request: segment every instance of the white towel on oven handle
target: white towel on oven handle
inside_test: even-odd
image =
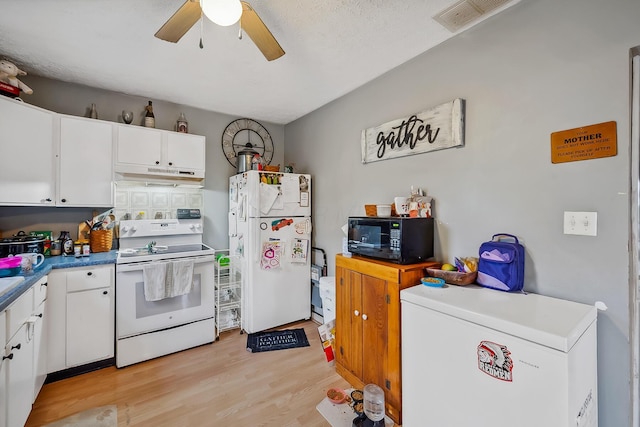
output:
[[[146,301],[157,301],[165,298],[166,294],[167,268],[169,264],[168,262],[155,262],[143,266],[144,295]]]
[[[172,273],[170,273],[170,279],[167,284],[166,291],[166,297],[174,297],[190,293],[193,288],[193,280],[194,260],[177,260],[172,262]]]

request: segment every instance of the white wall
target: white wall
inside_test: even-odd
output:
[[[599,396],[600,426],[630,426],[629,270],[629,91],[629,50],[640,43],[640,2],[636,0],[524,0],[518,4],[330,104],[286,126],[285,163],[291,162],[314,177],[313,211],[314,219],[313,245],[327,250],[330,275],[336,270],[333,255],[341,251],[341,227],[349,216],[364,215],[363,204],[392,202],[395,195],[407,195],[411,185],[424,188],[435,200],[437,259],[444,261],[460,256],[477,256],[478,246],[497,232],[515,233],[527,249],[525,290],[589,304],[602,300],[610,309],[598,315]],[[360,131],[417,112],[459,97],[466,99],[466,143],[464,147],[361,165]],[[618,154],[614,157],[560,164],[551,164],[550,133],[608,121],[617,121]],[[563,234],[563,211],[598,211],[598,236],[590,237]]]
[[[175,130],[175,125],[180,112],[184,112],[189,123],[189,132],[206,136],[206,176],[204,192],[204,241],[216,249],[226,249],[228,245],[227,224],[228,196],[228,178],[235,173],[235,168],[230,165],[223,154],[221,146],[221,136],[226,126],[238,117],[212,112],[151,99],[156,119],[156,129]],[[97,105],[98,119],[122,123],[121,114],[123,110],[134,111],[133,125],[140,125],[148,99],[34,76],[25,76],[24,81],[34,90],[34,94],[20,96],[25,102],[60,113],[88,117],[88,109],[93,102]],[[0,229],[8,236],[16,230],[25,229],[53,230],[56,238],[59,234],[59,230],[70,230],[74,237],[77,233],[77,224],[89,218],[85,210],[64,208],[24,208],[0,207]],[[284,164],[284,126],[261,122],[270,133],[274,142],[274,157],[271,164]],[[28,159],[16,159],[25,163],[28,168]],[[90,161],[91,153],[87,150],[87,161]],[[38,228],[33,228],[35,221]]]

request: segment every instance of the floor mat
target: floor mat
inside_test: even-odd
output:
[[[117,427],[117,408],[114,404],[108,406],[96,407],[70,416],[46,425],[42,427]]]
[[[261,332],[249,334],[247,338],[247,351],[254,352],[262,352],[310,346],[303,328],[298,329],[284,330],[279,331]]]

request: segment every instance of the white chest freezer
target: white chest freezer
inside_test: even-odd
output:
[[[569,427],[596,427],[598,423],[597,402],[597,352],[596,327],[597,309],[592,306],[534,294],[508,293],[475,286],[446,286],[440,289],[420,285],[401,291],[402,377],[403,427],[445,426],[466,427]]]

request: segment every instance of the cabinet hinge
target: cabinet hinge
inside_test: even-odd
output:
[[[343,347],[341,345],[340,347],[339,351],[340,349],[340,354],[343,355],[344,355]]]
[[[391,385],[389,380],[385,380],[385,387],[389,390],[391,390]]]
[[[388,293],[386,296],[386,303],[389,304],[390,304],[390,296]]]
[[[342,287],[343,283],[343,279],[341,276],[340,280],[340,284]]]

